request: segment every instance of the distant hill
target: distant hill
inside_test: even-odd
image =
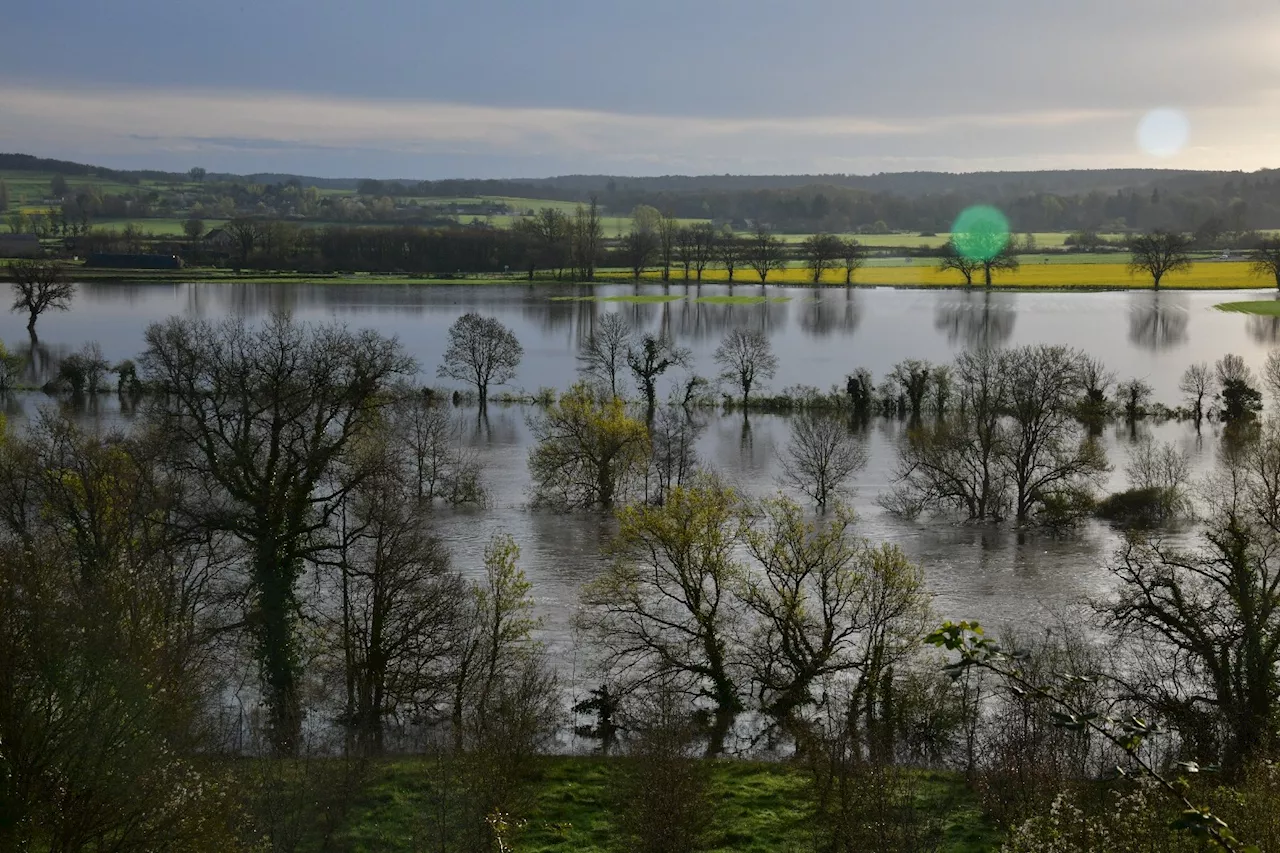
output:
[[[410,187],[439,196],[467,196],[476,195],[561,198],[585,198],[592,194],[629,193],[743,192],[829,186],[909,197],[953,193],[1005,196],[1039,193],[1076,194],[1150,188],[1192,189],[1245,176],[1244,172],[1156,169],[1103,169],[957,173],[933,172],[880,173],[868,175],[836,174],[771,175],[718,175],[639,177],[603,175],[574,175],[521,179],[452,179],[435,181],[418,179],[380,180],[380,184]],[[127,180],[186,181],[187,174],[154,170],[120,170],[17,153],[0,153],[0,171],[26,171]],[[361,178],[325,178],[284,173],[209,173],[208,179],[271,185],[294,182],[322,189],[357,190]]]

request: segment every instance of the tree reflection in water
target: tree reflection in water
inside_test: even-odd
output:
[[[852,334],[857,328],[861,320],[861,304],[853,288],[845,288],[842,294],[832,288],[818,289],[814,288],[811,296],[804,298],[801,304],[800,323],[803,330],[808,334],[815,337],[826,337],[836,332],[846,335]]]
[[[945,333],[949,344],[962,343],[966,348],[975,349],[1003,346],[1012,335],[1016,317],[1013,301],[1013,294],[994,294],[989,290],[976,291],[966,290],[939,297],[935,318],[935,328]]]
[[[1155,352],[1170,350],[1186,343],[1189,312],[1185,295],[1155,291],[1157,292],[1135,294],[1130,306],[1129,340],[1136,346]]]

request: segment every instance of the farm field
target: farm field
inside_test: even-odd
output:
[[[1126,289],[1151,289],[1151,279],[1144,275],[1131,275],[1125,262],[1108,263],[1079,263],[1023,264],[1020,270],[1010,273],[996,273],[993,284],[995,288]],[[1253,275],[1247,262],[1198,261],[1189,272],[1167,275],[1162,283],[1162,289],[1244,289],[1270,287],[1271,282]],[[861,268],[855,275],[854,284],[862,286],[963,287],[963,276],[953,271],[940,272],[934,264],[909,264]],[[811,282],[811,274],[801,266],[770,273],[768,284],[804,284]],[[759,285],[758,277],[750,269],[739,269],[734,282],[746,286]],[[703,278],[704,283],[725,283],[728,277],[723,269],[705,270]],[[831,270],[823,276],[822,284],[844,285],[844,270]],[[644,280],[660,280],[658,272],[645,273]],[[980,272],[974,276],[974,286],[981,286]]]

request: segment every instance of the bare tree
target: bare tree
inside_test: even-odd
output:
[[[31,260],[15,260],[10,262],[9,267],[15,299],[10,311],[27,313],[29,318],[27,326],[29,332],[34,336],[37,318],[47,310],[68,310],[75,293],[75,285],[67,280],[64,268],[57,261]]]
[[[1146,234],[1133,237],[1130,242],[1131,258],[1128,266],[1131,273],[1148,273],[1152,278],[1154,288],[1158,289],[1164,276],[1169,273],[1184,271],[1191,268],[1190,250],[1193,240],[1186,235],[1160,230],[1156,230]]]
[[[647,416],[646,421],[651,421],[656,407],[656,382],[669,369],[676,366],[688,366],[691,356],[691,350],[675,346],[669,339],[645,333],[637,346],[627,349],[627,364],[638,386],[645,396]]]
[[[320,545],[316,537],[346,491],[358,487],[364,474],[350,470],[339,485],[329,485],[337,461],[381,422],[393,383],[414,373],[416,366],[396,342],[369,331],[354,334],[339,326],[308,327],[279,314],[254,329],[241,317],[216,324],[181,317],[148,327],[141,364],[146,378],[165,393],[156,396],[149,417],[171,471],[198,479],[207,498],[187,508],[200,525],[235,536],[246,548],[247,583],[245,625],[250,630],[261,669],[273,747],[284,754],[296,750],[301,732],[301,661],[297,623],[297,584],[304,562]]]
[[[689,230],[692,242],[692,262],[697,281],[701,282],[705,270],[716,259],[719,239],[712,223],[695,223]]]
[[[385,459],[376,473],[343,498],[334,517],[334,547],[317,558],[325,588],[321,613],[332,639],[331,655],[343,679],[344,702],[341,721],[349,733],[354,753],[380,754],[387,721],[430,718],[435,707],[450,695],[451,660],[459,627],[458,610],[466,594],[461,577],[449,569],[448,553],[442,542],[429,533],[411,498],[411,491],[397,476],[391,459]]]
[[[745,258],[748,264],[759,276],[761,283],[766,282],[768,275],[771,271],[786,268],[782,242],[769,227],[758,223],[749,240]]]
[[[698,250],[696,235],[693,227],[682,227],[676,230],[674,238],[674,255],[677,262],[683,267],[683,281],[689,282],[691,269],[694,265]]]
[[[838,255],[843,264],[845,275],[845,285],[852,285],[855,272],[866,264],[867,257],[867,251],[857,240],[850,238],[840,240],[840,249]]]
[[[649,493],[649,501],[659,505],[664,502],[671,490],[689,484],[697,473],[699,465],[696,450],[696,443],[705,430],[705,424],[696,419],[690,409],[673,399],[659,409],[649,428],[651,449],[649,467],[651,478]]]
[[[1251,272],[1255,275],[1261,277],[1273,277],[1276,283],[1277,289],[1280,289],[1280,237],[1271,237],[1264,240],[1248,254]]]
[[[716,238],[715,259],[726,271],[727,278],[730,283],[734,282],[736,270],[745,264],[748,254],[748,245],[746,241],[727,230]]]
[[[781,458],[783,474],[782,482],[811,498],[820,510],[825,510],[829,502],[841,495],[848,480],[865,465],[867,457],[864,449],[840,418],[806,411],[792,419],[790,442]]]
[[[1198,363],[1188,367],[1180,380],[1179,389],[1190,402],[1193,418],[1198,430],[1205,411],[1205,400],[1213,396],[1217,387],[1216,375],[1207,363]]]
[[[621,258],[626,265],[631,271],[634,278],[638,280],[645,271],[651,264],[657,249],[657,236],[650,232],[633,230],[622,238],[619,247]]]
[[[771,379],[776,373],[778,362],[767,336],[759,330],[732,329],[728,332],[715,352],[715,360],[722,368],[721,379],[733,384],[741,391],[744,410],[749,404],[749,396],[752,389],[762,387],[763,380]]]
[[[577,279],[581,281],[594,281],[595,268],[600,252],[600,244],[603,237],[603,229],[597,197],[592,195],[588,206],[578,205],[575,211],[571,232],[571,256]]]
[[[527,257],[528,277],[532,279],[536,268],[550,269],[557,280],[563,277],[565,270],[571,264],[573,223],[569,216],[561,210],[551,207],[543,207],[533,216],[520,219],[517,224],[518,230],[534,243]]]
[[[680,230],[678,222],[669,211],[664,211],[657,220],[656,232],[658,240],[659,259],[662,272],[662,281],[669,281],[671,268],[675,255],[677,237]]]
[[[618,381],[620,373],[625,370],[627,357],[632,345],[632,330],[626,320],[619,313],[606,313],[600,319],[596,327],[583,343],[578,355],[579,371],[586,376],[608,387],[612,397],[619,397]]]
[[[442,363],[437,370],[437,376],[471,384],[476,388],[480,409],[486,409],[489,384],[504,384],[514,378],[524,350],[513,333],[496,318],[484,317],[472,311],[458,318],[449,329],[449,344]]]
[[[410,390],[394,403],[391,420],[392,433],[406,457],[408,472],[416,499],[428,505],[439,498],[452,505],[467,504],[483,505],[487,500],[481,461],[475,453],[462,447],[462,420],[453,418],[448,405],[434,397],[430,390],[423,388]]]
[[[971,287],[974,273],[983,267],[980,261],[969,258],[958,249],[952,239],[943,247],[939,267],[940,271],[955,270],[963,275],[966,285]]]
[[[825,272],[835,266],[835,262],[840,258],[844,248],[840,239],[830,233],[816,233],[805,239],[801,244],[802,254],[812,273],[812,283],[820,283]]]

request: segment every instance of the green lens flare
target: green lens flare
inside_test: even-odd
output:
[[[953,224],[951,235],[958,252],[965,257],[974,261],[990,261],[1001,253],[1009,241],[1010,234],[1008,220],[1001,211],[994,207],[986,205],[976,205],[963,210]]]

